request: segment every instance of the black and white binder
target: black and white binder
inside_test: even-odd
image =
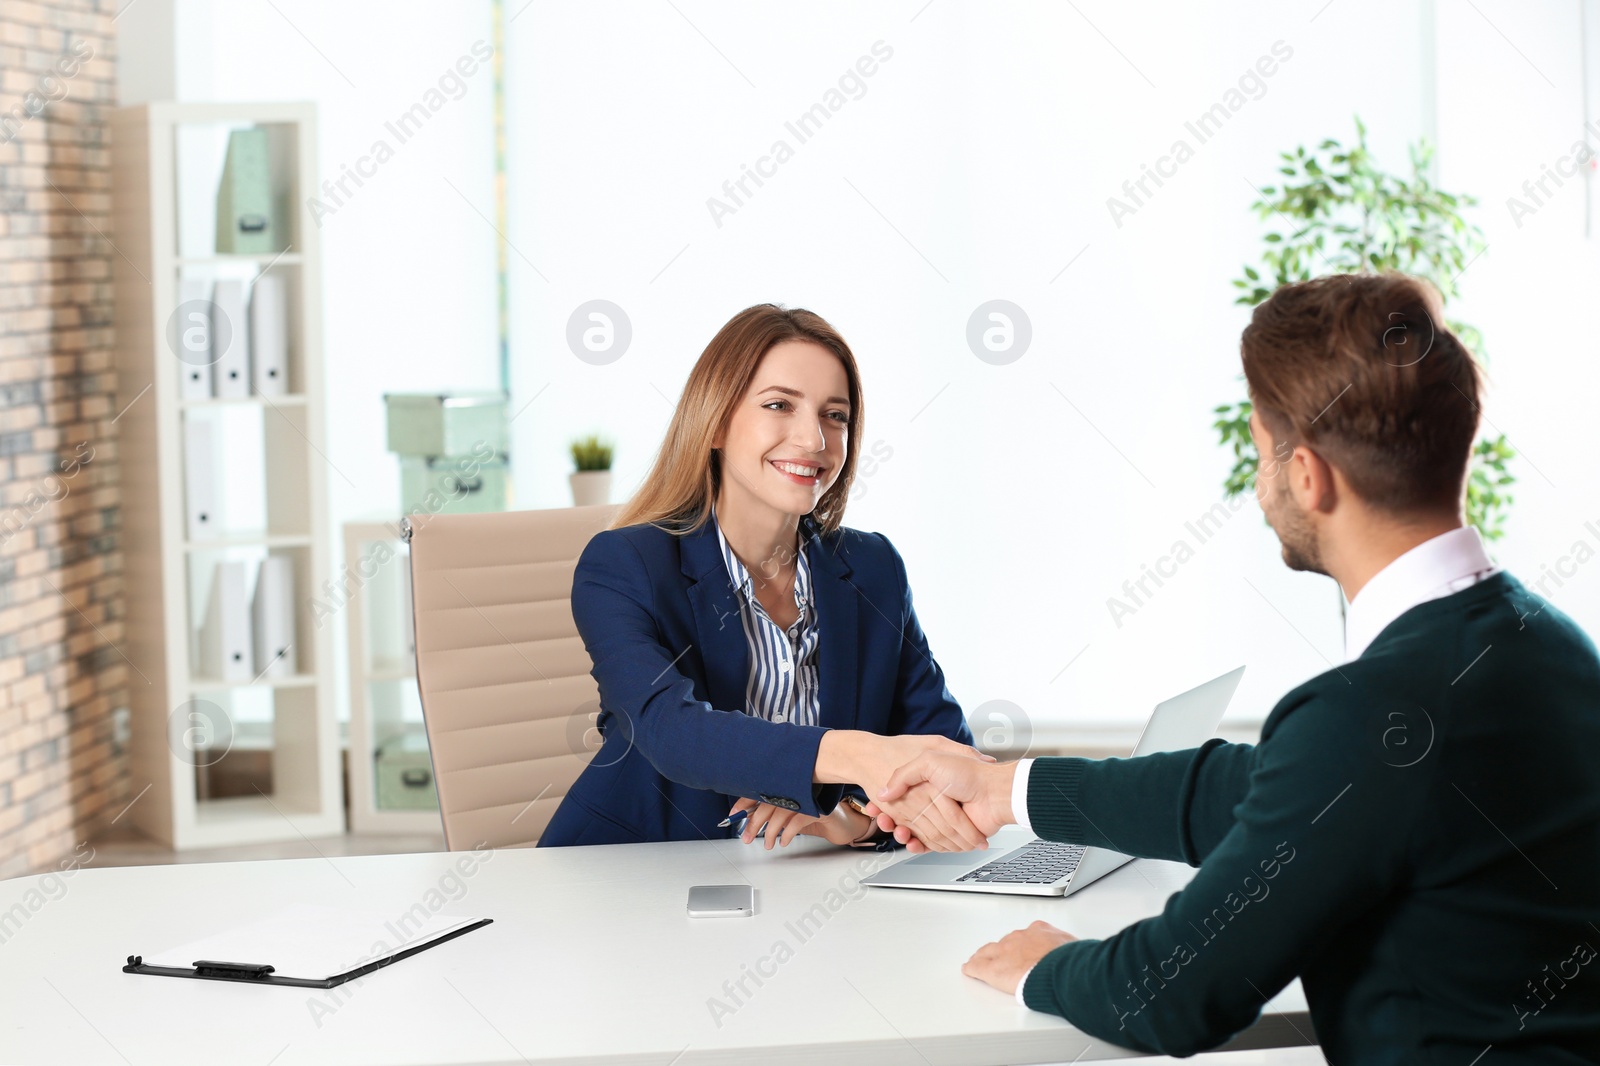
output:
[[[247,564],[239,559],[216,563],[208,606],[200,636],[200,665],[205,676],[228,682],[249,682],[253,680],[251,616],[246,590]]]
[[[252,624],[254,647],[254,667],[257,678],[291,676],[295,672],[294,633],[294,579],[293,560],[285,555],[270,555],[260,564],[252,605]]]
[[[217,536],[222,526],[217,508],[219,496],[216,469],[213,426],[210,420],[192,414],[183,420],[183,435],[185,474],[185,500],[188,537],[190,541],[201,541]]]
[[[398,919],[386,919],[378,913],[335,908],[319,904],[298,904],[251,923],[148,956],[130,955],[121,971],[128,973],[310,988],[332,988],[491,924],[493,919],[436,914],[417,920],[414,908]],[[228,961],[271,958],[272,962]]]
[[[287,309],[284,279],[276,274],[264,273],[257,277],[252,286],[249,311],[250,339],[250,353],[254,391],[257,395],[270,396],[284,395],[288,391],[287,368]]]
[[[250,393],[249,364],[249,334],[244,284],[241,280],[225,278],[216,280],[212,298],[212,327],[215,392],[216,397],[234,399],[247,397]]]
[[[213,372],[212,327],[210,310],[211,296],[211,283],[208,279],[184,278],[179,281],[179,311],[181,319],[176,325],[175,342],[181,347],[177,354],[182,377],[180,395],[183,400],[203,400],[213,396]]]

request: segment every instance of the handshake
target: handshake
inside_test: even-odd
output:
[[[867,813],[912,853],[986,849],[988,837],[1016,820],[1012,808],[1012,787],[1017,764],[1003,764],[969,746],[940,736],[911,734],[887,736],[852,730],[831,730],[823,736],[816,764],[818,782],[857,783],[868,793]]]

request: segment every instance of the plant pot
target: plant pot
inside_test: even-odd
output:
[[[569,479],[575,506],[588,506],[608,503],[610,495],[611,472],[607,470],[599,471],[581,471],[570,474]]]

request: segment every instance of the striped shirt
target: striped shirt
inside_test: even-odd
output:
[[[813,598],[810,566],[804,551],[798,551],[794,593],[799,613],[796,622],[785,631],[768,614],[754,594],[751,575],[728,544],[718,524],[719,542],[731,585],[738,594],[741,621],[750,651],[750,669],[747,685],[746,713],[775,722],[816,726],[819,717],[818,650],[819,625]]]

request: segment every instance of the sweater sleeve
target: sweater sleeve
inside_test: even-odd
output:
[[[1234,808],[1244,799],[1256,748],[1214,739],[1195,749],[1136,757],[1093,760],[1078,758],[1040,758],[1034,762],[1028,777],[1026,817],[1034,832],[1045,838],[1106,848],[1133,856],[1166,859],[1198,865],[1234,827]]]
[[[1382,722],[1381,709],[1307,695],[1257,747],[1255,763],[1232,827],[1208,850],[1205,840],[1221,826],[1219,816],[1179,818],[1180,826],[1122,840],[1205,861],[1189,885],[1169,898],[1162,913],[1129,926],[1108,939],[1073,941],[1047,954],[1029,974],[1024,992],[1028,1007],[1061,1015],[1083,1031],[1129,1048],[1182,1057],[1215,1047],[1254,1022],[1266,1002],[1294,978],[1331,938],[1351,935],[1350,928],[1404,882],[1411,827],[1431,770],[1423,767],[1396,768],[1375,755],[1373,721]],[[1132,802],[1150,816],[1171,815],[1174,792],[1181,810],[1200,801],[1169,785],[1150,802],[1139,802],[1139,771],[1126,768],[1088,813],[1098,813],[1114,801]],[[1188,775],[1167,768],[1154,781]],[[1097,780],[1080,785],[1080,796],[1096,791]]]

